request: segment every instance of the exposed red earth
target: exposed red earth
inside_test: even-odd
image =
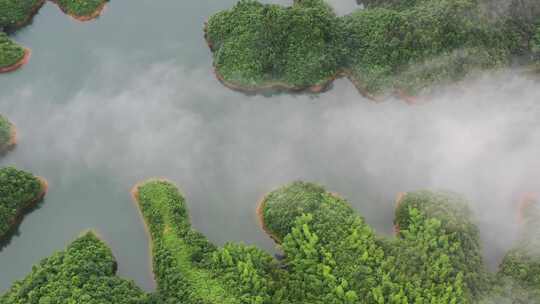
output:
[[[16,127],[12,124],[10,126],[10,138],[7,144],[3,146],[0,146],[0,155],[5,153],[14,149],[17,144],[17,131]]]
[[[41,186],[41,190],[39,194],[32,200],[27,203],[25,207],[20,209],[13,219],[9,226],[14,228],[18,226],[22,220],[25,214],[26,213],[34,208],[43,200],[45,196],[48,191],[49,186],[47,180],[42,177],[36,177],[39,181]],[[11,233],[6,234],[8,235],[0,235],[0,240],[6,239],[4,238]]]
[[[27,48],[25,48],[23,58],[14,64],[9,66],[3,67],[0,68],[0,73],[7,73],[12,72],[20,68],[28,63],[30,59],[31,55],[31,50]]]
[[[224,86],[232,90],[248,94],[252,94],[276,91],[281,91],[297,93],[302,92],[307,92],[316,94],[324,92],[328,90],[336,79],[347,78],[355,87],[361,95],[375,102],[381,102],[389,95],[374,95],[369,93],[361,82],[353,76],[353,73],[347,69],[339,71],[335,74],[316,85],[302,86],[296,86],[281,82],[268,82],[264,84],[252,86],[241,84],[226,80],[219,72],[216,66],[214,64],[213,70],[216,77]],[[424,101],[419,97],[406,94],[404,90],[398,89],[392,94],[395,96],[404,101],[410,105],[414,105],[422,103]],[[204,37],[209,48],[213,53],[214,49],[212,42],[208,39],[208,25],[205,21],[204,32]]]
[[[524,224],[526,220],[526,213],[525,215],[526,210],[529,207],[533,204],[540,203],[540,193],[536,192],[531,192],[523,194],[520,200],[518,208],[518,220],[520,224]]]
[[[106,7],[106,2],[102,3],[94,12],[89,15],[85,15],[81,16],[72,14],[68,12],[55,0],[48,0],[56,4],[65,14],[73,18],[73,19],[81,22],[85,22],[93,20],[100,16],[102,14]]]
[[[145,231],[146,236],[148,240],[149,247],[147,252],[153,253],[153,246],[152,237],[149,228],[145,219],[143,215],[141,207],[139,205],[139,187],[149,182],[156,181],[160,181],[169,183],[174,184],[173,182],[163,177],[154,178],[138,182],[131,188],[130,192],[132,200],[131,200],[138,212]],[[155,285],[156,280],[155,275],[153,270],[153,266],[152,253],[149,256],[149,264],[150,266],[149,273]]]
[[[256,213],[258,220],[260,226],[267,235],[278,244],[280,244],[281,240],[270,231],[265,224],[263,211],[265,207],[266,194],[259,201],[257,205]]]

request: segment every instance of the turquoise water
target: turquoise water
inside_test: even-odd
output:
[[[340,193],[379,231],[389,234],[392,229],[394,198],[398,192],[424,188],[446,188],[463,193],[474,200],[489,260],[495,263],[514,238],[513,204],[521,192],[537,190],[539,177],[540,130],[538,123],[540,89],[534,81],[508,73],[468,81],[463,90],[442,89],[437,99],[427,105],[411,107],[395,99],[378,104],[361,97],[347,80],[337,80],[332,90],[319,96],[301,95],[248,96],[223,88],[212,74],[211,57],[202,35],[203,22],[213,13],[232,6],[236,1],[112,0],[99,20],[82,24],[64,16],[55,5],[47,3],[31,25],[17,32],[14,38],[34,51],[30,63],[18,72],[0,76],[0,110],[16,124],[20,134],[18,148],[0,161],[0,165],[15,165],[45,177],[50,182],[50,190],[41,208],[26,216],[17,234],[0,253],[0,291],[7,289],[13,281],[24,277],[39,260],[64,247],[86,229],[96,229],[112,248],[119,262],[119,275],[132,279],[147,290],[154,288],[150,271],[148,244],[140,218],[130,199],[129,190],[137,181],[156,176],[167,177],[178,184],[186,196],[195,227],[219,244],[229,241],[243,241],[273,251],[273,244],[258,227],[254,215],[257,201],[266,193],[283,184],[298,179],[319,182]],[[355,7],[355,1],[335,0],[334,4],[342,14]]]

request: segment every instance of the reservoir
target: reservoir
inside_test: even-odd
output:
[[[501,71],[479,76],[454,86],[437,89],[437,94],[425,104],[412,106],[394,98],[378,103],[362,97],[347,79],[337,80],[329,91],[318,95],[300,94],[248,95],[226,89],[214,77],[211,54],[203,37],[204,22],[210,15],[233,6],[236,0],[159,0],[112,0],[97,20],[82,24],[66,16],[53,3],[46,3],[30,25],[18,31],[13,37],[20,44],[32,49],[31,61],[16,73],[0,75],[0,110],[18,127],[19,146],[0,160],[0,166],[13,165],[46,178],[49,183],[49,191],[41,207],[25,217],[16,234],[0,251],[0,293],[30,272],[33,264],[63,248],[85,230],[95,229],[111,247],[119,263],[119,275],[133,280],[147,291],[153,290],[149,245],[139,213],[131,201],[129,190],[136,182],[152,177],[165,177],[175,182],[186,196],[194,226],[219,246],[229,241],[241,241],[275,252],[274,244],[258,226],[255,214],[257,202],[265,193],[294,180],[313,181],[326,186],[329,191],[340,193],[382,235],[391,235],[396,195],[400,192],[422,189],[444,189],[461,193],[471,201],[481,232],[486,257],[492,269],[512,244],[519,229],[516,212],[518,199],[525,192],[540,191],[540,85],[519,71]],[[355,0],[334,0],[335,9],[342,15],[357,7]],[[289,4],[286,0],[274,3]]]

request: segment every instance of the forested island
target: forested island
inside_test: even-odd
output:
[[[14,125],[6,118],[0,114],[0,156],[13,148],[16,144],[16,129]]]
[[[376,99],[391,94],[406,97],[426,93],[432,86],[458,81],[475,72],[512,66],[524,66],[538,63],[540,52],[540,2],[535,0],[511,0],[507,1],[479,0],[358,0],[365,7],[343,17],[338,17],[330,6],[322,0],[294,0],[290,7],[271,4],[263,4],[255,0],[241,0],[231,9],[222,11],[210,17],[205,28],[205,36],[213,55],[215,71],[219,80],[230,88],[247,92],[257,92],[263,90],[280,90],[320,92],[328,88],[335,78],[344,76],[349,78],[363,95]]]
[[[138,304],[149,303],[148,296],[132,282],[115,276],[117,265],[110,249],[92,232],[88,232],[77,239],[64,251],[56,253],[50,257],[43,260],[32,269],[32,273],[23,280],[15,283],[7,293],[0,297],[0,304],[65,304],[69,303],[86,304],[96,303],[125,304]]]
[[[420,191],[403,194],[398,200],[395,219],[396,235],[392,237],[379,236],[350,206],[346,200],[316,184],[303,182],[294,182],[270,193],[260,202],[258,213],[261,224],[279,245],[283,255],[276,258],[256,247],[238,243],[230,243],[218,248],[192,227],[185,199],[173,183],[162,179],[153,179],[137,184],[131,192],[143,216],[152,245],[153,269],[158,288],[153,294],[145,294],[131,282],[115,277],[116,264],[109,249],[92,233],[86,234],[75,241],[64,251],[42,261],[27,278],[15,284],[0,300],[4,304],[43,303],[239,303],[267,304],[272,303],[341,303],[345,304],[360,303],[540,303],[540,259],[538,225],[540,218],[539,201],[535,197],[522,206],[524,234],[521,241],[505,257],[497,274],[487,271],[482,258],[479,233],[466,200],[456,193]]]
[[[43,178],[34,176],[30,173],[11,167],[5,167],[0,169],[0,241],[6,240],[17,227],[25,213],[33,208],[42,200],[46,193],[47,189],[47,182]]]
[[[94,19],[100,15],[109,0],[50,0],[57,4],[63,12],[77,20],[82,21],[88,21]]]
[[[0,73],[5,73],[13,71],[17,69],[23,65],[28,61],[30,55],[30,51],[22,47],[11,40],[9,38],[4,32],[0,32]]]
[[[38,13],[40,8],[42,7],[46,0],[0,0],[0,73],[5,73],[14,71],[27,63],[30,57],[30,50],[23,47],[11,40],[7,34],[15,31],[31,23],[33,17]],[[89,21],[99,16],[104,8],[108,0],[50,0],[56,3],[63,12],[80,21]]]

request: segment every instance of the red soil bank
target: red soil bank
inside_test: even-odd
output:
[[[533,192],[529,193],[525,193],[522,197],[519,203],[518,210],[518,222],[521,224],[525,223],[526,216],[525,213],[526,209],[533,204],[538,203],[540,203],[540,193],[536,193]]]
[[[409,105],[419,105],[426,102],[427,100],[419,96],[415,96],[407,94],[404,90],[397,90],[396,94],[398,98],[399,98],[404,101]]]
[[[24,54],[23,58],[14,64],[6,67],[1,67],[0,69],[0,73],[5,73],[12,72],[18,69],[28,63],[31,56],[31,50],[27,48],[24,49]]]
[[[96,18],[101,15],[104,10],[106,6],[106,2],[100,5],[92,14],[84,16],[79,16],[70,14],[58,4],[56,0],[49,0],[54,3],[67,15],[78,21],[84,22],[92,20]],[[23,66],[28,63],[31,55],[31,50],[25,47],[25,53],[23,58],[18,62],[10,66],[0,68],[0,73],[6,73],[15,71]],[[40,9],[44,4],[46,0],[40,0],[31,10],[31,12],[26,19],[16,24],[14,27],[16,29],[23,27],[31,22],[34,16],[38,13]]]
[[[9,226],[11,231],[20,224],[25,214],[26,213],[36,207],[43,199],[48,191],[48,182],[42,177],[35,177],[40,181],[41,189],[40,193],[23,208],[21,208],[12,221]],[[0,235],[0,240],[4,240],[7,236],[11,234],[8,231],[7,235]]]
[[[139,187],[143,185],[148,182],[156,181],[160,181],[169,183],[174,184],[174,183],[165,178],[154,178],[142,181],[135,184],[130,191],[131,197],[132,197],[132,201],[139,213],[139,215],[144,227],[145,233],[147,237],[149,245],[148,249],[150,253],[149,258],[149,264],[150,266],[149,273],[152,278],[152,281],[155,287],[156,281],[155,275],[153,269],[153,246],[152,237],[150,231],[143,214],[140,206],[139,205]]]
[[[93,20],[101,15],[105,8],[107,3],[105,2],[100,5],[94,12],[89,15],[80,16],[72,14],[68,12],[55,0],[49,0],[54,3],[67,15],[78,21],[85,22]]]
[[[14,149],[17,143],[17,131],[16,127],[12,124],[10,124],[10,138],[8,142],[8,143],[3,146],[0,146],[0,155],[5,153]]]
[[[214,64],[213,69],[217,79],[226,87],[233,90],[249,94],[253,94],[271,91],[304,92],[319,93],[327,91],[335,80],[341,78],[346,78],[350,80],[361,95],[373,101],[380,102],[384,100],[386,96],[382,95],[378,96],[369,93],[359,80],[355,78],[350,70],[346,69],[339,71],[334,75],[324,80],[321,84],[308,86],[296,86],[281,82],[269,82],[265,84],[257,86],[250,86],[228,81],[220,74],[216,66]],[[403,90],[396,90],[394,95],[403,100],[408,104],[411,105],[420,103],[422,100],[417,97],[405,94]],[[204,37],[210,50],[213,52],[214,48],[212,43],[208,37],[208,25],[205,21],[204,32]]]
[[[266,195],[261,199],[260,199],[257,206],[256,213],[258,220],[260,226],[267,235],[278,244],[280,244],[281,240],[268,229],[265,223],[263,211],[265,206]]]

